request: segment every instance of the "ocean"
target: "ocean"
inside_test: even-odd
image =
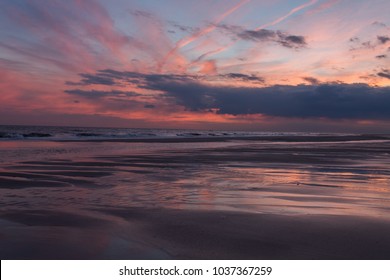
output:
[[[201,137],[227,137],[225,138],[240,137],[267,136],[290,136],[301,135],[305,136],[316,135],[353,135],[351,134],[307,133],[287,132],[268,132],[246,131],[227,131],[205,130],[166,129],[145,129],[123,128],[109,128],[87,127],[65,127],[43,126],[12,126],[0,125],[0,139],[3,140],[62,140],[76,140],[95,139],[99,140],[110,139],[125,139],[176,138]]]

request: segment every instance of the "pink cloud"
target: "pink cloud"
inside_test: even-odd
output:
[[[197,39],[215,30],[216,26],[217,25],[228,16],[234,12],[238,9],[243,5],[249,2],[251,0],[241,0],[240,2],[222,14],[210,24],[204,28],[200,30],[194,34],[186,38],[184,38],[178,41],[175,45],[158,64],[158,71],[161,72],[163,67],[170,58],[170,57],[175,55],[180,48],[182,48],[191,43]]]

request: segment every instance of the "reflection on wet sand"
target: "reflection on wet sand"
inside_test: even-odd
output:
[[[124,155],[115,154],[93,155],[62,159],[32,160],[2,164],[0,171],[0,201],[3,206],[0,214],[1,258],[149,258],[154,259],[177,258],[221,258],[330,259],[390,258],[389,237],[384,233],[390,230],[390,142],[379,142],[323,143],[278,143],[238,142],[234,145],[193,149],[162,149],[158,152],[128,152]],[[41,253],[36,252],[37,247],[48,247]]]

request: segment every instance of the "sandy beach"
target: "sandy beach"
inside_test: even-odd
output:
[[[38,154],[28,160],[2,162],[0,168],[0,259],[390,259],[390,253],[390,156],[390,143],[381,137],[365,136],[348,138],[333,137],[321,138],[312,137],[255,139],[231,139],[219,141],[198,138],[154,141],[142,141],[142,149],[133,149],[135,143],[127,140],[103,141],[61,141],[53,145],[48,152]],[[68,151],[49,157],[56,149]],[[88,147],[88,153],[79,153],[78,148]],[[22,151],[20,142],[15,149]]]

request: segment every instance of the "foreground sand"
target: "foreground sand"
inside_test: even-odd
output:
[[[0,259],[390,259],[390,197],[389,142],[384,142],[284,144],[240,143],[235,145],[216,148],[164,150],[134,154],[60,158],[3,164],[0,170],[0,190],[2,207],[0,211]]]
[[[204,211],[130,208],[122,209],[100,210],[106,215],[104,220],[93,216],[47,211],[42,211],[3,213],[3,218],[13,222],[3,222],[0,258],[5,259],[390,259],[390,252],[390,224],[381,220],[358,217],[315,215],[283,216],[285,215],[243,213],[223,211]]]

